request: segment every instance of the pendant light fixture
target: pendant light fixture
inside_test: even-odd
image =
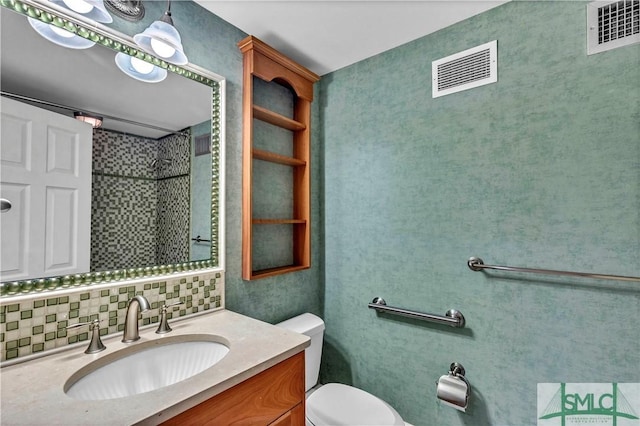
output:
[[[33,18],[28,17],[28,22],[37,33],[49,41],[63,47],[74,49],[86,49],[95,45],[95,42],[84,38],[64,29],[51,24],[48,24]]]
[[[43,22],[33,18],[28,18],[29,23],[36,32],[46,39],[60,46],[75,49],[88,49],[96,43],[57,26]],[[113,20],[111,16],[107,11],[102,0],[51,0],[51,2],[84,16],[97,22],[106,23],[111,23]]]
[[[167,76],[167,70],[161,68],[155,65],[138,58],[132,57],[120,52],[116,54],[115,59],[116,64],[121,71],[133,78],[140,81],[150,83],[155,83],[163,81]]]
[[[174,26],[171,16],[171,0],[168,0],[167,10],[159,20],[155,21],[146,29],[142,33],[136,34],[133,38],[135,43],[144,50],[170,63],[177,65],[184,65],[188,63],[188,59],[184,53],[180,35]]]
[[[103,0],[50,0],[55,4],[59,5],[80,14],[89,19],[102,23],[112,23],[113,19],[105,7]]]

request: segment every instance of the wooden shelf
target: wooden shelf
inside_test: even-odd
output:
[[[253,116],[257,119],[291,131],[299,131],[307,129],[305,124],[291,119],[262,107],[253,104]]]
[[[300,271],[308,268],[308,266],[298,265],[287,265],[289,266],[284,266],[272,268],[261,270],[252,271],[252,279],[256,279],[265,278],[282,274],[287,273]]]
[[[286,165],[293,166],[306,166],[306,161],[297,158],[289,157],[274,153],[268,151],[260,150],[253,148],[253,158],[265,161]]]
[[[313,99],[313,85],[320,79],[317,75],[291,60],[253,36],[249,36],[237,44],[243,54],[243,157],[242,232],[243,244],[242,277],[246,280],[253,280],[301,270],[309,268],[311,263],[311,238],[310,173],[311,103]],[[270,219],[253,217],[254,179],[261,176],[255,176],[253,164],[255,159],[293,167],[292,180],[292,190],[293,208],[290,217],[297,219]],[[253,270],[254,225],[292,225],[292,253],[293,264],[261,270]],[[253,101],[253,91],[254,77],[267,82],[275,82],[291,89],[293,96],[293,117],[287,117],[261,106],[255,105]],[[287,156],[253,147],[254,118],[292,132],[292,156]],[[270,141],[263,141],[268,148]]]
[[[252,219],[252,224],[260,224],[267,225],[272,224],[276,225],[281,224],[306,224],[307,222],[306,220],[302,219],[263,219],[256,218]]]

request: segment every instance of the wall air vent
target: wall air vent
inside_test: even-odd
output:
[[[496,82],[497,80],[497,39],[490,42],[446,57],[432,62],[432,97],[434,98]]]
[[[618,1],[595,1],[587,4],[587,49],[589,55],[624,46],[640,42],[640,0],[622,0]]]
[[[208,132],[207,134],[200,135],[195,137],[195,146],[194,148],[195,152],[195,156],[205,155],[210,154],[211,136]]]

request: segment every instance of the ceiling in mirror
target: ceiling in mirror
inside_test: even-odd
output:
[[[80,50],[65,48],[54,44],[41,37],[27,22],[24,16],[5,10],[1,10],[2,40],[8,41],[2,43],[1,79],[2,91],[21,95],[71,107],[84,112],[92,112],[104,117],[103,128],[154,138],[166,136],[169,130],[177,131],[210,119],[211,94],[204,90],[201,84],[170,72],[164,81],[157,83],[142,83],[119,71],[115,61],[115,52],[101,46]],[[118,120],[108,118],[115,117],[149,125],[144,127]],[[168,99],[183,108],[167,108]],[[73,117],[73,112],[50,108]],[[47,52],[35,56],[32,52]]]

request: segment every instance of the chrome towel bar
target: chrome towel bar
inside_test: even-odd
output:
[[[517,267],[490,265],[485,265],[481,258],[472,257],[466,262],[469,268],[474,271],[480,271],[486,269],[499,270],[503,271],[518,272],[532,273],[554,275],[559,275],[581,277],[600,279],[615,280],[640,282],[640,277],[623,276],[606,274],[602,274],[562,271],[558,270],[538,269]]]
[[[375,297],[372,302],[368,304],[369,308],[377,310],[379,312],[387,312],[393,314],[441,324],[446,324],[455,327],[462,328],[465,324],[465,319],[461,312],[454,309],[451,309],[446,312],[445,316],[436,315],[432,314],[413,311],[395,307],[387,306],[385,300],[379,297]]]

